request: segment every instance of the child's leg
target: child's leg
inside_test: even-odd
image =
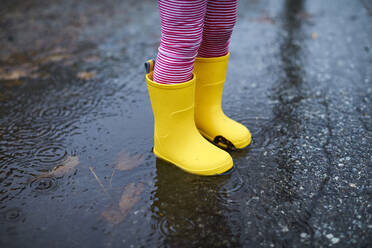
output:
[[[231,35],[236,21],[237,13],[237,6],[238,0],[208,0],[207,5],[207,10],[205,18],[203,36],[203,40],[198,53],[198,57],[210,58],[211,57],[218,57],[226,55],[228,52],[228,48]]]
[[[195,121],[195,92],[196,78],[192,74],[194,61],[202,39],[202,32],[207,0],[158,0],[161,20],[162,34],[161,42],[154,69],[149,65],[146,79],[154,116],[154,144],[153,151],[156,156],[175,165],[188,172],[200,175],[212,175],[221,174],[232,168],[233,162],[229,153],[218,148],[203,138],[196,128]]]
[[[251,135],[248,129],[241,124],[227,117],[222,110],[221,103],[222,94],[226,76],[229,55],[228,50],[229,41],[236,21],[237,0],[208,0],[207,5],[207,11],[205,19],[203,35],[203,40],[198,52],[198,56],[195,61],[194,66],[194,72],[196,76],[195,105],[195,123],[200,132],[207,138],[220,146],[225,148],[240,149],[245,147],[251,143]]]
[[[161,30],[162,32],[160,45],[154,69],[153,80],[158,83],[163,83],[167,84],[172,83],[180,83],[188,81],[192,78],[193,64],[202,40],[202,35],[207,3],[207,0],[158,0],[161,23]]]

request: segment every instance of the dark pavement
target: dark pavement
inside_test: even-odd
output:
[[[252,132],[253,142],[248,149],[231,153],[236,168],[229,175],[218,177],[200,177],[184,173],[175,167],[155,158],[152,152],[153,119],[144,76],[143,61],[155,57],[160,35],[160,29],[156,1],[40,0],[18,1],[2,0],[0,7],[0,247],[292,247],[371,247],[372,237],[372,2],[367,0],[307,0],[240,0],[238,21],[231,43],[231,56],[222,106],[228,115],[246,125]]]

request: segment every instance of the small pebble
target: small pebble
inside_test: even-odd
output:
[[[329,239],[332,239],[333,237],[333,235],[332,234],[328,234],[325,236]]]
[[[335,237],[331,239],[331,242],[334,244],[338,243],[340,240],[339,238]]]
[[[302,233],[300,234],[301,238],[307,238],[308,236],[308,234],[306,233]]]

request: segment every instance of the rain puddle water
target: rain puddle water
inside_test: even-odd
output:
[[[66,0],[45,6],[36,2],[22,5],[19,10],[4,2],[7,11],[0,19],[0,26],[4,26],[6,39],[0,41],[7,49],[0,50],[0,247],[27,247],[31,242],[36,247],[258,247],[283,247],[298,244],[311,245],[317,234],[311,219],[316,201],[329,179],[329,169],[316,164],[326,163],[327,157],[324,151],[329,143],[330,128],[325,117],[329,111],[322,85],[308,83],[310,73],[306,69],[307,50],[306,35],[311,28],[313,16],[307,12],[305,1],[241,1],[240,19],[231,45],[232,57],[224,93],[223,107],[227,114],[250,128],[254,138],[249,148],[231,153],[236,167],[224,176],[204,177],[187,174],[176,167],[154,157],[152,150],[153,120],[141,63],[155,54],[159,37],[159,23],[156,7],[151,1],[83,1]],[[310,128],[320,137],[309,141],[313,137]],[[15,27],[21,30],[16,38],[14,31]],[[22,19],[35,20],[26,25]]]

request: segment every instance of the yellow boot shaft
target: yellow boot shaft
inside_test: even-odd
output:
[[[194,72],[197,78],[196,82],[195,101],[195,118],[196,126],[203,135],[210,140],[225,148],[235,148],[240,149],[250,144],[251,140],[251,135],[248,129],[241,124],[227,117],[224,113],[221,106],[222,97],[228,64],[229,53],[225,56],[210,58],[196,58],[194,66]]]

